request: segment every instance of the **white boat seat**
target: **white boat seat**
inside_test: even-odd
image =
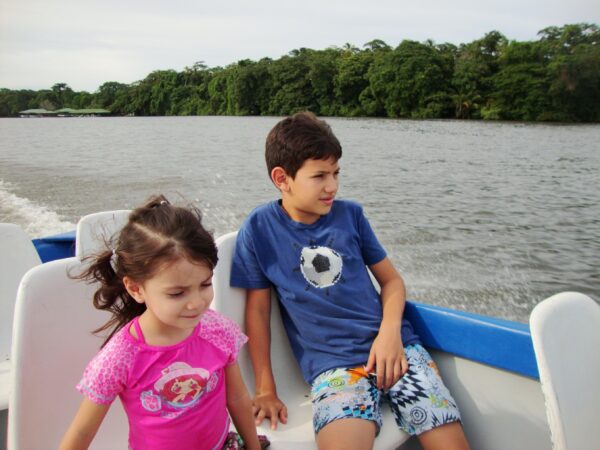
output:
[[[103,250],[106,248],[106,244],[110,239],[117,232],[126,224],[131,210],[115,210],[90,214],[82,217],[77,224],[76,233],[76,239],[75,256],[80,259]]]
[[[538,304],[533,310],[530,317],[531,334],[539,372],[554,449],[559,450],[592,448],[600,443],[600,427],[598,427],[598,405],[600,405],[600,390],[598,386],[600,379],[600,305],[590,298],[582,294],[570,292],[565,292],[551,297]]]
[[[8,416],[8,448],[15,450],[57,448],[62,437],[78,409],[82,396],[75,388],[87,364],[100,348],[102,339],[90,333],[109,319],[107,313],[96,310],[91,302],[95,286],[69,278],[68,273],[79,273],[83,264],[75,257],[45,263],[33,268],[22,278],[15,307],[12,370],[13,391],[10,396]],[[119,400],[113,403],[90,449],[126,449],[128,438],[128,422]]]
[[[310,397],[310,388],[303,379],[298,365],[294,357],[280,317],[278,302],[273,295],[271,319],[271,359],[279,396],[288,408],[288,421],[286,425],[279,424],[276,432],[270,429],[268,421],[265,420],[258,430],[259,434],[266,434],[271,441],[271,449],[277,450],[316,449],[312,421],[312,411]],[[216,310],[233,319],[243,328],[244,316],[245,290],[229,287],[230,271],[237,232],[232,232],[217,239],[219,261],[214,274],[213,281],[215,296],[212,307]],[[390,409],[385,407],[384,425],[375,442],[375,449],[395,449],[408,439],[409,435],[399,430]],[[238,357],[243,376],[249,390],[253,392],[254,378],[246,345]]]
[[[30,238],[18,225],[6,223],[0,223],[0,410],[8,409],[9,394],[10,390],[11,352],[14,307],[19,284],[24,274],[33,267],[41,263],[39,256]]]

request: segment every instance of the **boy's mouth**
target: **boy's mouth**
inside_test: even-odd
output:
[[[321,201],[327,205],[329,206],[333,204],[334,198],[335,197],[329,197],[325,198],[322,198]]]

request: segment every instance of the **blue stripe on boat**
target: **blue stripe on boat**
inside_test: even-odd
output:
[[[71,257],[75,255],[75,231],[71,231],[65,233],[37,239],[32,239],[33,243],[37,250],[41,260],[45,263],[49,261]]]
[[[425,346],[496,367],[504,369],[537,379],[539,376],[528,324],[526,324],[454,310],[437,306],[411,302],[407,302],[405,316],[412,324]]]

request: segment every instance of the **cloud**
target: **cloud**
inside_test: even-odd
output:
[[[76,90],[94,91],[104,81],[132,82],[143,78],[154,69],[181,69],[202,60],[209,66],[224,66],[242,59],[278,58],[294,49],[304,47],[318,49],[350,43],[359,47],[373,39],[382,39],[394,47],[405,38],[420,41],[432,39],[436,42],[466,43],[479,38],[489,31],[498,30],[510,39],[533,40],[539,30],[548,26],[568,23],[600,21],[600,6],[592,0],[547,0],[542,7],[534,0],[477,1],[473,0],[402,2],[395,0],[374,0],[368,3],[356,0],[306,0],[302,2],[287,2],[268,0],[231,0],[227,2],[207,2],[147,0],[118,1],[114,0],[30,0],[26,1],[0,0],[0,87],[37,89],[48,88],[57,82],[65,82]]]

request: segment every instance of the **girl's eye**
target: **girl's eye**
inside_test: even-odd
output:
[[[179,297],[184,293],[182,292],[175,292],[171,293],[168,293],[167,295],[172,298],[175,298]]]
[[[208,287],[212,286],[212,280],[201,284],[201,287]]]

